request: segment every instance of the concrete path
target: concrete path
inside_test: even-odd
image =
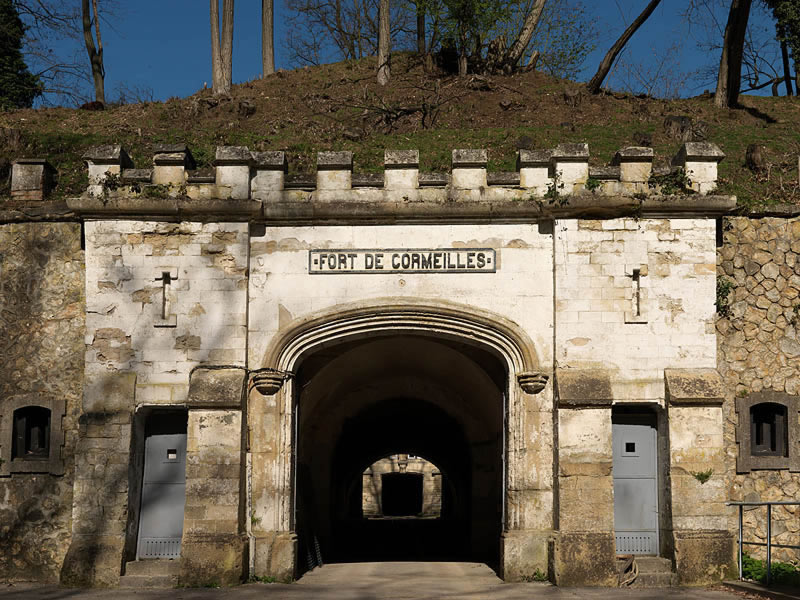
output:
[[[20,599],[31,600],[96,600],[100,599],[125,600],[213,600],[227,598],[238,600],[377,600],[382,599],[401,600],[527,600],[550,599],[558,600],[601,599],[649,600],[662,598],[680,600],[742,600],[739,596],[726,592],[676,588],[654,589],[561,588],[541,583],[504,584],[486,565],[473,563],[385,562],[328,565],[307,574],[295,584],[249,584],[231,588],[213,589],[127,590],[83,590],[26,584],[0,584],[0,600]]]

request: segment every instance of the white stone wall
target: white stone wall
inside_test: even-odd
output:
[[[664,400],[664,368],[716,368],[715,305],[715,222],[711,219],[645,219],[621,218],[606,220],[559,220],[555,222],[556,334],[556,360],[559,367],[611,369],[614,400]],[[640,269],[641,310],[638,318],[634,313],[633,269]]]
[[[199,364],[244,366],[246,357],[248,224],[238,223],[172,223],[129,221],[92,221],[86,223],[86,288],[87,292],[86,367],[87,379],[111,371],[131,371],[137,374],[136,403],[177,403],[186,402],[190,370]],[[160,280],[163,272],[170,272],[172,280],[167,293],[167,319],[162,319],[163,284]]]
[[[378,299],[420,299],[433,302],[443,300],[489,311],[514,321],[532,338],[543,368],[550,367],[552,353],[552,239],[549,233],[540,233],[537,225],[449,225],[445,226],[399,225],[389,227],[373,226],[267,227],[263,237],[253,237],[251,242],[250,325],[249,363],[251,368],[261,367],[267,346],[275,334],[294,320],[353,303],[368,303]],[[497,253],[497,273],[421,274],[348,274],[308,275],[309,249],[454,248],[495,248]]]

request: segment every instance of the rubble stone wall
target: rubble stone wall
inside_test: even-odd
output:
[[[33,580],[56,582],[70,539],[74,466],[73,457],[81,408],[83,373],[84,295],[80,223],[0,224],[0,420],[3,437],[0,441],[0,542],[0,581]],[[63,432],[63,446],[49,448],[51,460],[41,463],[42,472],[11,472],[17,469],[11,462],[11,421],[15,407],[30,405],[58,405],[67,408],[63,417],[54,410],[52,427]]]
[[[723,245],[718,249],[718,276],[733,284],[728,299],[728,314],[718,319],[718,369],[726,384],[726,400],[724,406],[724,430],[730,499],[734,501],[798,501],[800,474],[787,469],[753,470],[747,473],[737,472],[738,441],[737,430],[742,418],[736,411],[736,397],[743,398],[754,392],[784,392],[793,396],[800,395],[800,231],[800,219],[727,217],[722,220]],[[772,521],[773,543],[800,546],[800,507],[773,507]],[[757,507],[744,510],[744,540],[766,542],[766,508]],[[800,562],[800,550],[773,549],[773,559]],[[749,546],[744,550],[759,559],[765,557],[765,547]],[[731,530],[736,528],[736,514],[731,512]],[[800,451],[800,446],[789,447],[789,453]],[[798,419],[798,414],[789,413],[788,419]]]

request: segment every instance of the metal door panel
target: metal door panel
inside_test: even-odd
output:
[[[658,502],[657,479],[657,439],[655,427],[647,424],[613,423],[612,431],[614,492],[614,508],[617,552],[629,554],[658,554]]]
[[[145,441],[145,458],[138,546],[137,558],[179,558],[184,516],[185,493],[186,433],[178,434],[156,434],[148,436]]]

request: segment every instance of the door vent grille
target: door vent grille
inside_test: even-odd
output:
[[[624,534],[616,534],[616,543],[617,553],[624,554],[657,554],[656,541],[656,537],[654,533],[626,533]]]
[[[142,548],[139,553],[139,558],[180,558],[181,538],[142,538],[140,542],[140,548]]]

